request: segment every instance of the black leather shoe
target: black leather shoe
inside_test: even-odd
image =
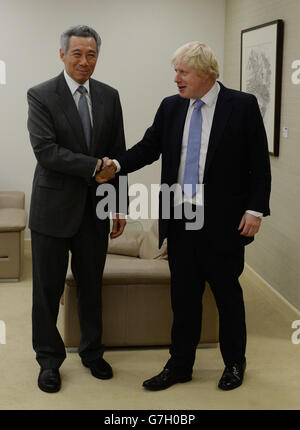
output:
[[[170,370],[171,369],[164,368],[164,369],[161,373],[156,376],[155,376],[150,379],[143,382],[143,387],[147,389],[152,391],[156,391],[166,389],[171,386],[177,383],[181,383],[190,381],[192,379],[191,374],[183,375],[179,375]]]
[[[43,369],[41,368],[38,379],[38,385],[41,390],[50,393],[58,392],[60,389],[61,385],[61,381],[59,371],[58,369]]]
[[[218,385],[219,388],[223,390],[230,390],[234,389],[238,387],[242,384],[245,370],[246,368],[246,361],[242,362],[244,363],[236,363],[230,366],[226,366]]]
[[[83,365],[86,367],[90,368],[91,372],[93,376],[99,379],[109,379],[113,377],[113,372],[111,367],[102,357],[91,362],[87,362],[83,360],[82,361]]]

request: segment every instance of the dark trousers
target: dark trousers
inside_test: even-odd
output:
[[[36,359],[42,368],[59,368],[66,357],[65,346],[56,325],[59,308],[59,303],[64,287],[69,257],[69,251],[71,251],[71,268],[77,284],[78,304],[79,317],[82,335],[79,350],[80,357],[88,362],[102,356],[104,351],[102,343],[102,312],[101,293],[102,277],[107,251],[109,227],[109,220],[104,220],[96,225],[95,210],[92,201],[92,196],[88,193],[85,211],[79,230],[73,237],[67,238],[50,237],[31,230],[33,275],[33,296],[32,319],[33,347],[36,353]]]
[[[245,311],[242,290],[238,279],[244,268],[244,246],[237,246],[232,249],[215,245],[205,227],[197,231],[186,231],[185,226],[185,220],[171,220],[169,225],[168,238],[168,254],[171,277],[171,299],[174,318],[172,329],[172,342],[170,350],[171,357],[166,366],[182,373],[191,373],[194,364],[196,349],[200,339],[202,316],[202,297],[205,287],[205,280],[209,283],[215,299],[219,314],[219,335],[220,349],[225,365],[229,365],[235,362],[241,362],[245,360],[246,338]]]

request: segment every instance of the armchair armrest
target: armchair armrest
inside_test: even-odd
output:
[[[24,192],[16,191],[1,191],[0,194],[0,208],[11,208],[24,209],[25,203],[25,194]]]

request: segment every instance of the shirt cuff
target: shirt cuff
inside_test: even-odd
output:
[[[247,210],[246,213],[248,213],[257,217],[262,217],[263,215],[263,213],[258,212],[250,210]]]
[[[128,216],[124,213],[115,213],[114,215],[118,214],[119,215],[119,219],[127,219]]]
[[[92,177],[94,177],[95,176],[97,171],[97,167],[98,163],[97,163]]]
[[[113,161],[116,166],[117,170],[116,168],[116,173],[118,173],[121,169],[121,167],[119,163],[116,159],[111,160]]]

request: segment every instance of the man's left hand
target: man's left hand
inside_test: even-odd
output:
[[[261,223],[261,218],[246,212],[243,216],[239,226],[237,230],[241,230],[240,234],[246,237],[250,237],[255,235],[259,230]]]
[[[113,219],[113,223],[112,230],[110,234],[110,238],[113,239],[117,238],[118,237],[123,233],[126,223],[126,219],[122,218],[121,219],[119,214],[115,214],[115,218]]]

